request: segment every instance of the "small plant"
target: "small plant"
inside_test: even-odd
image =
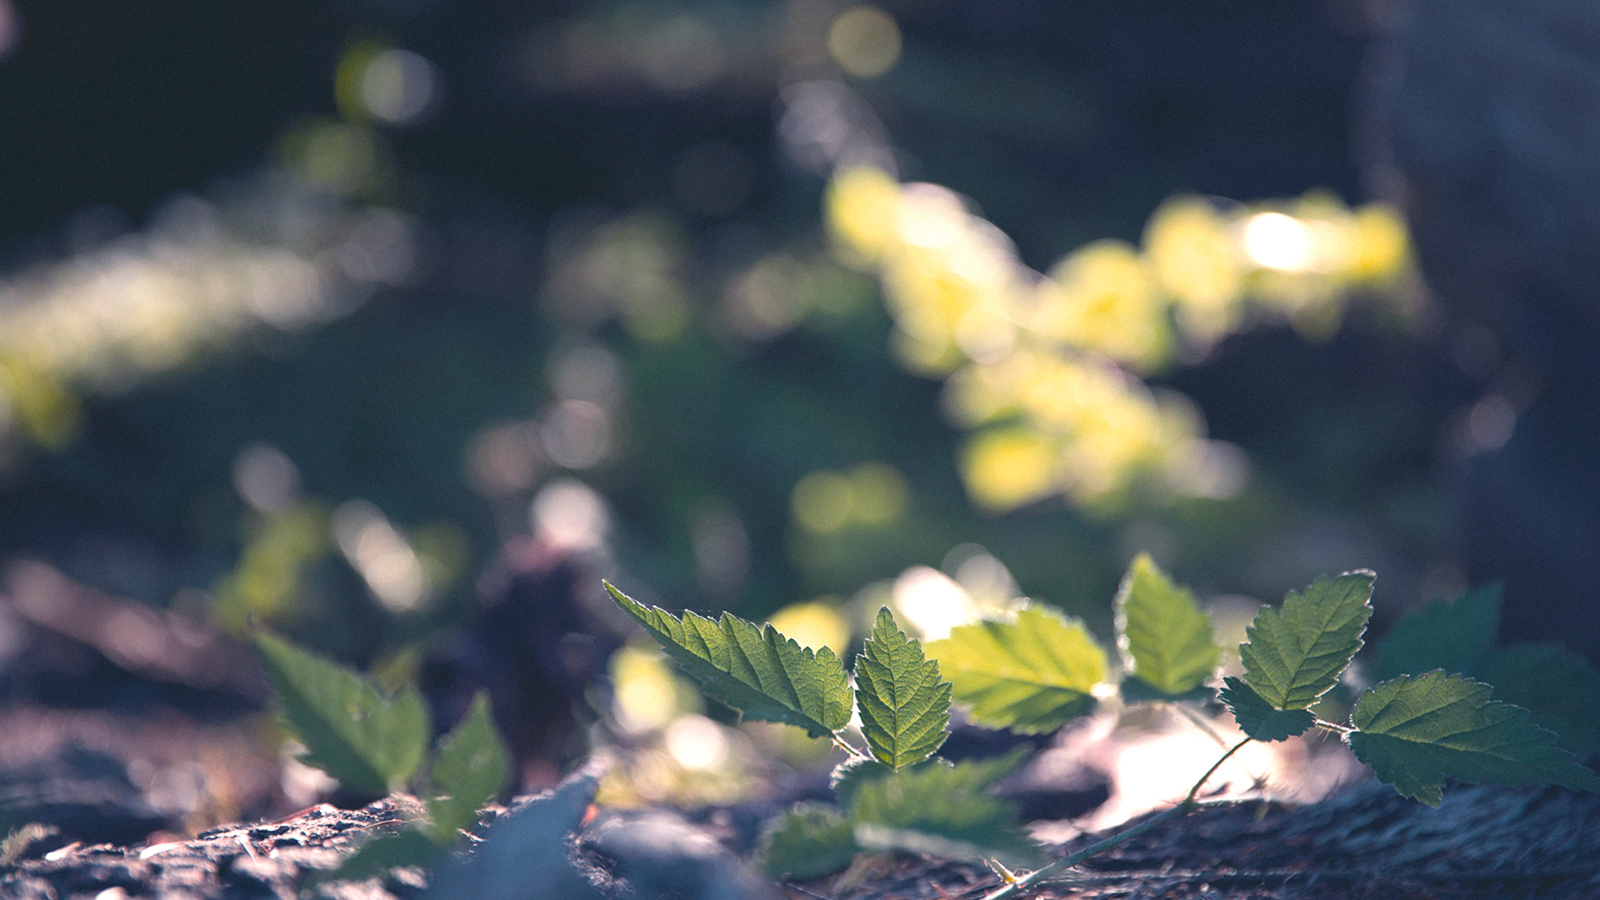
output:
[[[334,776],[352,793],[375,799],[412,786],[423,800],[423,811],[407,829],[370,840],[324,880],[362,879],[401,865],[428,865],[439,860],[476,821],[479,810],[504,789],[511,775],[509,756],[491,718],[487,695],[479,692],[462,720],[436,743],[429,762],[430,716],[420,695],[409,685],[390,696],[356,673],[263,632],[255,640],[276,695],[284,725],[307,749],[299,759]]]
[[[1176,805],[1062,860],[1019,876],[1010,869],[1033,856],[1010,808],[984,791],[1022,761],[1021,755],[950,765],[934,756],[944,741],[952,701],[967,704],[974,724],[1029,733],[1050,732],[1096,707],[1096,690],[1110,672],[1106,653],[1080,623],[1042,606],[1019,605],[1010,618],[959,627],[926,647],[902,634],[886,607],[853,665],[854,686],[833,651],[806,649],[774,630],[725,613],[717,620],[645,606],[606,584],[615,602],[648,631],[708,695],[755,719],[796,725],[848,752],[831,779],[839,805],[803,804],[769,825],[761,852],[769,872],[796,881],[840,870],[861,850],[908,849],[949,857],[989,857],[1006,883],[986,900],[1009,897],[1177,816],[1230,801],[1200,799],[1205,785],[1223,763],[1251,741],[1283,741],[1315,728],[1339,734],[1376,776],[1405,796],[1437,807],[1445,780],[1512,785],[1550,784],[1600,792],[1600,779],[1558,744],[1558,735],[1531,722],[1529,710],[1493,699],[1491,686],[1444,668],[1411,671],[1428,643],[1412,624],[1400,628],[1379,654],[1392,677],[1360,693],[1345,723],[1321,719],[1312,709],[1339,683],[1364,641],[1374,575],[1358,570],[1289,593],[1281,608],[1263,607],[1239,647],[1242,675],[1225,677],[1218,695],[1243,732]],[[1124,703],[1205,701],[1220,655],[1207,614],[1143,555],[1132,566],[1116,597],[1117,643],[1124,673],[1117,686]],[[1528,653],[1487,657],[1494,622],[1482,598],[1470,594],[1455,611],[1440,603],[1423,611],[1433,629],[1473,631],[1468,660],[1440,659],[1438,665],[1475,664],[1508,672],[1537,663]],[[866,747],[855,746],[845,737],[854,699]]]

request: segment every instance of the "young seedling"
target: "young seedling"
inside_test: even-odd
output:
[[[361,675],[263,632],[254,639],[273,687],[283,724],[307,749],[299,759],[334,776],[350,791],[375,799],[414,785],[425,802],[426,815],[405,830],[370,840],[322,880],[361,879],[401,865],[428,865],[438,860],[476,820],[479,809],[503,790],[511,776],[509,755],[493,723],[486,693],[475,697],[466,716],[434,748],[431,765],[424,769],[432,727],[426,705],[415,689],[408,686],[389,696]]]
[[[708,694],[754,719],[793,724],[844,749],[850,756],[833,774],[839,807],[804,803],[769,827],[762,851],[769,870],[779,877],[802,880],[842,869],[859,849],[907,849],[953,857],[1007,857],[995,866],[1005,884],[985,900],[1009,898],[1165,822],[1203,807],[1236,801],[1200,799],[1204,786],[1225,762],[1251,741],[1283,741],[1317,727],[1341,735],[1358,758],[1401,794],[1436,807],[1445,779],[1516,785],[1550,784],[1600,792],[1600,779],[1557,744],[1557,735],[1531,722],[1528,710],[1492,699],[1489,685],[1441,669],[1397,675],[1361,693],[1346,723],[1321,720],[1311,710],[1340,680],[1364,642],[1374,575],[1358,570],[1289,593],[1281,608],[1263,607],[1239,648],[1243,674],[1225,678],[1218,696],[1243,732],[1176,805],[1048,866],[1017,875],[1010,864],[1029,855],[1010,809],[983,791],[1021,762],[1021,756],[950,766],[932,757],[943,742],[952,700],[969,705],[973,723],[1027,733],[1047,733],[1092,710],[1109,669],[1105,653],[1081,624],[1044,607],[1022,605],[1007,619],[962,626],[925,649],[899,631],[884,608],[854,666],[855,695],[867,748],[853,747],[842,732],[851,718],[849,678],[831,650],[807,650],[780,634],[725,613],[716,621],[686,611],[680,616],[638,603],[607,583],[614,602],[648,630]],[[1117,642],[1125,674],[1117,686],[1125,702],[1183,703],[1206,699],[1219,657],[1208,616],[1143,555],[1132,566],[1116,598]],[[1480,599],[1462,603],[1462,618],[1484,620]],[[1404,659],[1408,631],[1389,657]]]

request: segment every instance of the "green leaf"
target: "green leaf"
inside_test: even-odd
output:
[[[951,684],[942,680],[938,663],[925,658],[921,645],[900,632],[887,606],[879,610],[872,634],[855,662],[856,695],[863,733],[874,757],[894,770],[927,759],[946,741],[951,701]]]
[[[935,761],[885,777],[859,783],[849,805],[849,818],[857,825],[875,825],[891,831],[917,832],[962,843],[1015,859],[1031,855],[1033,846],[1017,822],[1014,804],[986,793],[987,789],[1017,767],[1027,755],[1027,748],[1019,748],[1006,756],[982,761],[965,761],[952,766]],[[864,833],[858,827],[857,840],[867,837],[872,844],[872,828]]]
[[[1500,619],[1501,589],[1499,585],[1490,585],[1467,592],[1452,602],[1439,598],[1431,600],[1421,609],[1401,619],[1377,646],[1376,673],[1381,680],[1405,674],[1420,674],[1436,669],[1465,673],[1491,651]]]
[[[1369,601],[1375,575],[1363,570],[1340,575],[1337,579],[1319,578],[1300,595],[1289,591],[1281,611],[1264,606],[1247,630],[1247,640],[1239,649],[1244,668],[1244,681],[1276,709],[1305,709],[1334,686],[1362,644],[1362,635],[1372,611]]]
[[[552,792],[532,800],[495,820],[486,830],[485,839],[475,846],[471,855],[457,855],[445,861],[433,872],[428,889],[420,900],[460,900],[466,898],[550,897],[565,900],[601,900],[602,895],[572,861],[569,835],[580,828],[594,798],[606,764],[592,759]]]
[[[1133,562],[1120,586],[1115,603],[1118,643],[1128,671],[1162,694],[1172,696],[1182,695],[1204,684],[1214,672],[1222,649],[1214,643],[1210,617],[1198,607],[1189,591],[1174,585],[1146,554],[1140,554]]]
[[[408,686],[390,699],[353,671],[299,649],[265,632],[255,638],[287,728],[308,748],[301,760],[334,776],[350,790],[377,798],[409,782],[423,762],[431,729],[429,715],[420,694]]]
[[[1513,786],[1549,784],[1600,792],[1600,777],[1576,763],[1570,753],[1557,747],[1555,734],[1530,723],[1527,710],[1491,700],[1492,687],[1454,674],[1436,671],[1418,676],[1405,676],[1380,684],[1360,695],[1351,717],[1355,730],[1346,737],[1356,756],[1402,795],[1438,807],[1444,777],[1470,783],[1489,782]]]
[[[1495,700],[1520,706],[1530,711],[1530,721],[1559,735],[1558,744],[1583,759],[1600,751],[1600,674],[1587,658],[1554,645],[1517,645],[1493,654],[1476,669],[1476,679],[1493,685]]]
[[[851,756],[836,766],[830,773],[829,786],[841,806],[849,806],[855,791],[863,783],[891,775],[895,770],[875,759],[857,756]]]
[[[454,844],[459,831],[474,824],[478,810],[503,789],[512,774],[509,754],[493,722],[487,693],[478,692],[465,717],[441,742],[430,772],[427,808],[433,823],[433,838],[445,845]]]
[[[801,803],[785,814],[768,822],[762,835],[757,857],[765,870],[780,880],[803,881],[840,871],[847,867],[859,849],[854,838],[854,824],[837,808],[811,803]]]
[[[1282,710],[1275,708],[1243,681],[1233,676],[1228,676],[1223,679],[1225,685],[1219,692],[1220,699],[1226,704],[1240,728],[1251,738],[1261,741],[1280,741],[1303,733],[1315,724],[1315,716],[1307,709]]]
[[[812,737],[828,736],[849,724],[852,704],[847,677],[835,653],[825,647],[818,652],[803,648],[768,625],[762,628],[725,612],[718,622],[687,611],[679,617],[658,608],[644,606],[607,583],[606,587],[617,604],[648,631],[689,676],[699,682],[707,695],[742,712],[746,719],[784,723],[801,727]]]
[[[1094,709],[1093,687],[1106,677],[1106,655],[1080,622],[1040,605],[1021,608],[1014,622],[989,621],[954,628],[948,638],[927,644],[927,653],[939,662],[943,674],[953,682],[955,700],[971,705],[971,720],[976,724],[1028,734],[1049,732]]]

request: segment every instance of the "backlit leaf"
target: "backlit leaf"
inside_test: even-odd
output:
[[[447,844],[455,842],[458,831],[469,827],[475,822],[477,811],[504,788],[512,773],[509,755],[493,722],[487,693],[480,692],[474,699],[466,716],[441,742],[429,774],[429,791],[428,810],[433,822],[435,839]]]
[[[927,653],[939,662],[943,675],[953,683],[955,700],[970,705],[973,723],[1027,734],[1049,732],[1094,709],[1093,687],[1106,677],[1105,653],[1079,622],[1040,605],[1021,608],[1014,622],[990,621],[954,628],[948,638],[927,644]]]
[[[1445,777],[1469,783],[1489,782],[1513,786],[1551,784],[1600,792],[1600,777],[1575,762],[1571,754],[1556,746],[1556,735],[1530,723],[1527,710],[1491,700],[1492,687],[1454,674],[1436,671],[1417,676],[1404,676],[1378,685],[1359,697],[1351,717],[1355,731],[1346,736],[1355,755],[1401,794],[1437,807]]]
[[[1342,575],[1335,579],[1319,578],[1301,594],[1289,591],[1281,610],[1263,607],[1247,631],[1247,640],[1239,649],[1244,668],[1244,682],[1276,709],[1305,709],[1334,686],[1362,644],[1362,635],[1372,611],[1369,601],[1375,575],[1363,570]]]
[[[431,730],[429,714],[420,695],[408,686],[390,699],[357,673],[263,633],[255,638],[286,726],[307,749],[300,760],[330,773],[352,791],[378,798],[411,781],[424,759]]]
[[[1128,671],[1161,694],[1172,696],[1184,694],[1204,684],[1214,672],[1221,650],[1214,642],[1210,617],[1198,607],[1189,591],[1174,585],[1146,554],[1140,554],[1133,562],[1120,586],[1115,605],[1118,644]]]
[[[1280,710],[1274,707],[1241,680],[1231,675],[1224,678],[1225,685],[1219,692],[1220,699],[1226,704],[1241,730],[1250,737],[1262,741],[1280,741],[1303,733],[1315,724],[1315,716],[1307,709]]]
[[[680,618],[659,608],[642,605],[608,583],[604,585],[616,603],[650,633],[689,676],[697,680],[707,695],[742,712],[746,719],[779,722],[803,728],[812,737],[828,736],[849,724],[852,704],[847,677],[835,653],[825,647],[816,652],[798,645],[769,626],[762,628],[725,612],[717,622],[686,610]]]
[[[1421,609],[1401,619],[1377,646],[1376,660],[1378,677],[1384,679],[1404,674],[1420,674],[1436,669],[1463,673],[1488,654],[1494,642],[1500,618],[1501,589],[1499,585],[1491,585],[1467,592],[1452,602],[1439,598],[1431,600]]]
[[[870,640],[866,642],[855,663],[856,695],[863,733],[874,758],[895,770],[927,759],[945,742],[951,702],[951,685],[941,678],[938,662],[926,659],[919,642],[908,640],[898,627],[886,606],[879,611]]]
[[[782,880],[804,881],[842,870],[849,865],[858,848],[854,838],[854,824],[837,808],[810,803],[798,804],[789,812],[769,822],[763,833],[757,856],[763,866],[771,875]]]

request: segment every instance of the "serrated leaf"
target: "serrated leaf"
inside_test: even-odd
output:
[[[1377,646],[1376,671],[1379,678],[1385,680],[1402,674],[1420,674],[1436,669],[1467,673],[1472,665],[1488,654],[1494,642],[1500,619],[1501,589],[1499,585],[1490,585],[1467,592],[1452,602],[1439,598],[1431,600],[1421,609],[1401,619]]]
[[[1233,676],[1228,676],[1223,679],[1225,685],[1219,692],[1219,697],[1233,715],[1240,729],[1251,738],[1261,741],[1280,741],[1303,733],[1315,724],[1315,716],[1307,709],[1282,710],[1275,708],[1243,681]]]
[[[1247,641],[1239,646],[1245,682],[1276,709],[1305,709],[1333,687],[1362,644],[1362,635],[1372,611],[1369,601],[1375,576],[1370,571],[1360,570],[1331,579],[1320,577],[1301,594],[1289,591],[1281,610],[1263,607],[1247,631]]]
[[[937,761],[859,784],[849,805],[849,817],[855,824],[880,826],[891,831],[917,832],[963,843],[1013,859],[1030,854],[1033,845],[1017,823],[1015,805],[986,793],[987,789],[1017,767],[1028,753],[1024,747],[1005,756],[981,761],[966,761],[950,766]]]
[[[1128,671],[1161,694],[1171,696],[1182,695],[1203,685],[1214,673],[1222,649],[1214,643],[1210,616],[1198,607],[1189,591],[1173,584],[1146,554],[1140,554],[1132,563],[1120,586],[1115,603],[1116,627],[1119,647]]]
[[[1401,794],[1437,807],[1445,777],[1469,783],[1488,782],[1513,786],[1549,784],[1600,792],[1600,777],[1576,763],[1570,753],[1556,746],[1554,734],[1530,723],[1525,709],[1491,700],[1492,687],[1458,675],[1437,671],[1417,676],[1405,676],[1377,685],[1360,696],[1351,715],[1354,731],[1346,737],[1355,755]]]
[[[879,610],[871,637],[865,643],[855,663],[856,696],[863,734],[875,759],[896,770],[929,758],[946,741],[952,686],[941,678],[938,662],[926,659],[920,644],[907,638],[898,628],[887,606]]]
[[[989,621],[954,628],[948,638],[927,644],[927,653],[939,662],[943,675],[953,683],[955,700],[970,705],[972,722],[991,728],[1007,728],[1022,734],[1047,733],[1094,709],[1093,687],[1106,677],[1106,655],[1079,621],[1042,606],[1027,606],[1018,611],[1014,622]]]
[[[849,724],[852,705],[847,676],[834,652],[825,647],[815,652],[782,635],[769,625],[763,628],[725,612],[717,622],[685,610],[681,617],[637,602],[608,583],[604,584],[616,603],[650,633],[689,676],[696,680],[708,696],[741,711],[746,719],[778,722],[802,727],[812,737],[828,736]]]
[[[307,749],[300,760],[327,772],[352,791],[377,798],[409,782],[423,762],[431,729],[427,708],[417,691],[407,686],[390,699],[357,673],[295,647],[264,632],[255,638],[286,726]]]
[[[834,873],[847,867],[859,849],[854,838],[854,824],[837,808],[810,803],[796,804],[791,811],[769,822],[763,832],[757,855],[763,868],[779,880],[802,881]]]
[[[1475,679],[1492,685],[1495,700],[1520,706],[1530,711],[1530,721],[1559,735],[1558,744],[1583,759],[1600,751],[1600,674],[1587,658],[1555,645],[1517,645],[1495,653],[1475,669]]]
[[[468,828],[475,822],[478,810],[502,790],[510,778],[511,766],[509,754],[493,722],[487,693],[479,691],[464,718],[441,742],[430,771],[427,808],[433,823],[435,840],[448,845],[455,841],[460,830]]]

